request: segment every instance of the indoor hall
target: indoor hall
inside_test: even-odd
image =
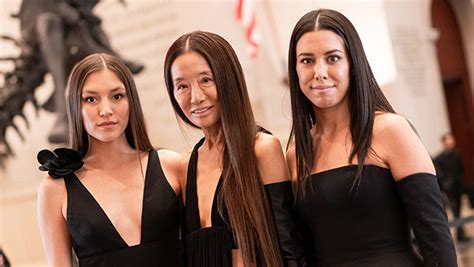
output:
[[[214,32],[225,38],[235,50],[243,69],[256,122],[272,132],[285,150],[291,128],[292,117],[288,75],[288,49],[292,30],[299,18],[311,10],[329,8],[341,12],[353,23],[359,35],[377,83],[397,113],[405,117],[415,128],[424,146],[433,159],[444,150],[440,137],[451,131],[456,141],[455,146],[462,158],[464,171],[460,219],[456,221],[445,196],[445,202],[450,222],[465,223],[466,240],[457,241],[456,227],[450,227],[455,243],[459,266],[474,266],[474,216],[469,196],[474,199],[474,97],[474,0],[298,0],[235,1],[227,0],[128,0],[123,1],[65,0],[0,0],[0,94],[0,247],[8,258],[12,266],[48,266],[40,235],[37,216],[37,192],[45,173],[38,170],[37,154],[39,150],[64,147],[67,138],[65,108],[61,101],[51,101],[63,93],[69,72],[83,50],[82,44],[90,42],[90,38],[119,55],[133,72],[150,138],[155,147],[171,149],[179,153],[188,152],[201,137],[201,133],[179,121],[168,98],[163,73],[166,52],[174,40],[183,34],[197,30]],[[41,22],[36,11],[47,12],[48,3],[54,3],[74,12],[59,15],[63,21],[53,24],[61,28],[62,34],[55,34],[55,27],[44,29],[47,37],[43,40],[37,36]],[[71,31],[71,25],[79,24],[84,19],[89,19],[89,32],[75,39],[80,33]],[[46,57],[69,61],[64,68],[49,69]],[[38,48],[38,41],[43,46],[49,48],[46,52]],[[32,41],[37,44],[35,49],[27,50]],[[23,4],[28,6],[22,14],[19,7]],[[20,25],[21,19],[25,21],[23,31]]]

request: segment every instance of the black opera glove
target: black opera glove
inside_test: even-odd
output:
[[[397,190],[408,216],[412,228],[413,228],[424,262],[425,266],[431,266],[450,267],[457,266],[456,254],[454,244],[449,229],[446,214],[442,202],[437,177],[428,173],[418,173],[407,176],[397,183]]]
[[[270,205],[275,222],[279,241],[280,247],[285,265],[289,267],[297,266],[301,267],[306,266],[306,260],[304,256],[304,249],[302,243],[302,238],[298,230],[297,223],[296,224],[293,208],[294,200],[292,190],[291,181],[283,181],[285,182],[274,183],[265,185],[266,195]]]
[[[50,176],[56,179],[63,178],[68,175],[81,168],[84,164],[81,157],[77,151],[71,149],[65,148],[58,148],[52,152],[48,150],[41,150],[37,155],[37,160],[42,165],[38,168],[42,171],[47,171]]]

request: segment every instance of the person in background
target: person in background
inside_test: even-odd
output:
[[[461,208],[461,198],[464,191],[463,183],[464,173],[463,161],[459,152],[456,148],[456,144],[454,136],[450,133],[447,133],[442,136],[441,140],[443,145],[443,151],[435,157],[434,162],[441,187],[447,195],[454,218],[460,218]],[[466,242],[470,240],[470,238],[465,232],[464,227],[460,226],[456,228],[456,239],[461,242]]]

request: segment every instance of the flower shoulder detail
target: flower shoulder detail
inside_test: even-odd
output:
[[[50,176],[57,179],[62,178],[68,175],[81,168],[84,164],[80,155],[77,151],[71,149],[65,148],[58,148],[53,151],[47,150],[42,150],[37,154],[37,159],[40,164],[39,170],[43,171],[47,171]]]

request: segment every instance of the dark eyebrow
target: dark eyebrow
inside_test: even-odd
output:
[[[121,86],[118,86],[114,88],[110,91],[113,92],[124,90],[126,91],[126,89],[125,88]]]
[[[212,71],[203,71],[198,74],[200,75],[204,75],[202,74],[208,75],[212,75]]]
[[[331,50],[330,50],[324,53],[324,55],[326,55],[337,52],[342,53],[344,52],[338,49],[333,49]],[[307,53],[303,52],[298,55],[298,57],[305,57],[309,56],[310,57],[315,56],[311,53]]]
[[[336,52],[342,53],[344,52],[338,49],[332,49],[334,50],[330,50],[326,52],[325,51],[325,55],[330,54]]]
[[[97,94],[97,92],[92,89],[85,88],[85,90],[84,88],[82,94],[86,93],[91,94]],[[118,91],[125,90],[126,92],[126,89],[122,86],[118,86],[112,89],[111,90],[112,93],[114,93]]]
[[[172,81],[177,82],[183,80],[183,78],[179,77],[176,78]]]
[[[300,57],[313,56],[313,54],[311,53],[301,53],[296,57]]]
[[[213,76],[212,71],[208,70],[210,71],[203,71],[198,73],[198,75],[211,75],[212,77],[212,74]],[[180,77],[175,78],[173,81],[176,82],[178,82],[182,80],[184,80],[184,78]]]

